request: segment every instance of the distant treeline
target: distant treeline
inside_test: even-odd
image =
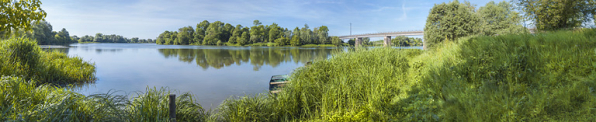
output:
[[[292,30],[291,29],[279,27],[278,24],[274,23],[270,25],[264,25],[258,20],[253,21],[254,25],[249,28],[238,24],[235,27],[228,23],[224,23],[220,21],[216,21],[212,23],[206,20],[205,20],[197,24],[195,28],[189,26],[181,28],[177,31],[165,31],[158,36],[156,42],[158,44],[171,45],[240,45],[240,46],[259,43],[272,43],[278,46],[286,46],[284,45],[298,46],[308,44],[328,44],[341,45],[342,41],[337,37],[329,37],[328,34],[329,28],[326,26],[315,27],[312,31],[306,23],[302,28],[297,27]]]
[[[113,34],[111,35],[104,35],[98,32],[95,37],[87,35],[81,37],[75,36],[77,35],[70,36],[69,32],[64,28],[60,32],[52,31],[53,27],[49,22],[45,21],[40,21],[38,22],[32,22],[32,29],[29,31],[18,30],[11,33],[11,35],[16,36],[20,36],[33,39],[40,45],[63,44],[67,44],[81,42],[87,42],[110,43],[155,43],[154,39],[140,39],[136,37],[130,39],[122,36]],[[2,38],[8,38],[3,36]]]
[[[107,43],[155,43],[155,40],[153,39],[140,39],[137,37],[129,38],[131,39],[122,36],[120,35],[110,34],[112,35],[103,35],[102,33],[98,33],[94,36],[96,37],[87,35],[80,37],[74,36],[71,38],[78,40],[78,42],[82,43],[87,42]]]
[[[402,36],[398,36],[391,39],[392,46],[423,46],[422,38],[418,38]],[[384,44],[383,40],[372,41],[371,42],[369,37],[366,37],[362,39],[363,41],[363,45],[376,46],[380,46],[384,45]],[[347,44],[354,45],[355,42],[354,39],[350,39]]]

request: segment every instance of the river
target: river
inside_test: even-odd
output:
[[[71,44],[69,48],[62,48],[52,49],[66,53],[70,56],[78,56],[89,62],[95,63],[97,82],[76,89],[77,92],[87,95],[91,94],[112,92],[123,95],[133,95],[137,92],[145,92],[146,88],[161,87],[179,91],[179,93],[189,92],[195,95],[202,106],[207,109],[214,109],[225,99],[235,96],[254,95],[260,93],[268,93],[269,81],[272,75],[287,74],[309,61],[327,59],[336,48],[311,48],[289,47],[236,47],[214,46],[193,46],[171,45],[141,44],[97,43],[89,44]]]
[[[140,44],[112,43],[100,43],[78,44],[70,44],[70,48],[54,48],[54,50],[66,53],[70,56],[77,56],[95,64],[97,82],[74,89],[78,92],[87,95],[99,93],[113,93],[121,95],[134,95],[139,92],[144,92],[148,88],[167,88],[178,91],[178,94],[188,92],[194,94],[202,106],[206,109],[214,109],[227,98],[264,93],[268,93],[269,81],[272,75],[287,74],[310,61],[322,60],[330,58],[333,52],[345,51],[345,48],[333,48],[277,47],[238,47],[216,46],[194,46],[172,45]],[[401,47],[406,48],[422,49],[420,47]]]

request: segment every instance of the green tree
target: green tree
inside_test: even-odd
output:
[[[361,40],[363,41],[363,45],[372,45],[371,41],[370,43],[370,38],[369,37],[365,37]]]
[[[42,22],[35,22],[32,29],[32,34],[27,34],[28,36],[27,37],[35,39],[37,42],[37,43],[41,45],[54,43],[55,39],[55,34],[52,33],[52,25],[49,23],[45,21],[40,21]]]
[[[483,35],[498,35],[514,33],[520,33],[525,32],[526,29],[522,26],[521,17],[518,12],[514,11],[513,5],[508,2],[504,1],[497,4],[495,2],[491,1],[484,6],[479,8],[478,13],[480,17],[482,26],[481,24],[480,33]]]
[[[238,44],[244,46],[242,45],[246,45],[248,42],[250,38],[249,36],[249,32],[243,32],[241,38],[238,38]]]
[[[139,38],[138,37],[134,37],[132,38],[131,39],[131,43],[138,43],[139,42]]]
[[[291,46],[300,46],[301,44],[300,38],[298,36],[294,36],[291,40],[290,43]]]
[[[259,24],[261,23],[257,21],[259,20],[255,20],[255,25],[250,28],[250,40],[252,43],[256,43],[261,42],[262,32],[261,33],[262,29],[262,25]]]
[[[238,40],[242,34],[243,33],[243,29],[242,29],[243,27],[240,24],[236,25],[236,26],[233,32],[231,37],[230,38],[228,42],[232,44],[236,44]]]
[[[348,44],[352,46],[355,46],[355,39],[351,38],[353,39],[349,39],[348,42]]]
[[[82,37],[77,41],[80,42],[91,42],[95,39],[94,38],[93,36],[86,35]]]
[[[55,39],[57,42],[51,44],[66,44],[71,43],[71,38],[68,31],[64,28],[62,30],[55,35]]]
[[[279,46],[283,46],[288,44],[286,43],[290,42],[288,41],[289,39],[285,37],[281,37],[283,38],[279,38],[275,40],[275,43]]]
[[[224,24],[222,22],[218,21],[211,23],[208,28],[206,34],[205,38],[203,42],[204,45],[216,45],[218,41],[221,41],[222,36],[222,32]]]
[[[220,40],[223,42],[228,42],[230,37],[231,37],[234,30],[234,26],[230,25],[232,24],[227,23],[223,26],[222,30],[222,34]]]
[[[535,25],[538,30],[554,30],[564,28],[569,28],[582,26],[581,25],[586,22],[590,22],[596,18],[592,17],[596,14],[596,0],[514,0],[520,8],[525,14],[526,19],[533,20]]]
[[[40,0],[0,0],[0,19],[0,32],[3,36],[7,36],[12,33],[12,30],[17,30],[22,29],[26,31],[31,30],[32,22],[39,22],[45,18],[47,14],[44,10],[41,9],[41,4],[42,4]]]
[[[300,32],[301,44],[310,44],[311,42],[311,37],[312,33],[311,35],[312,31],[309,28],[309,27],[306,23],[303,28],[301,28]]]
[[[437,43],[441,42],[445,40],[454,40],[458,38],[476,34],[478,31],[480,20],[477,14],[475,14],[475,9],[469,2],[465,3],[460,3],[456,0],[449,3],[436,4],[431,10],[428,16],[424,30],[424,39],[427,45],[425,46],[433,47]]]
[[[205,37],[205,32],[210,24],[209,21],[205,20],[196,25],[196,29],[193,35],[194,36],[193,41],[194,42],[196,43],[194,44],[200,45],[198,44],[203,44],[203,41]]]
[[[95,37],[93,41],[94,42],[103,42],[103,34],[101,33],[96,33]]]
[[[298,41],[301,42],[300,39],[301,38],[300,33],[301,33],[299,28],[297,27],[293,30],[293,34],[291,38],[292,38],[292,40],[295,38],[297,38]]]
[[[331,41],[333,45],[337,46],[341,46],[342,42],[342,41],[339,37],[335,36],[333,36],[332,38],[331,36]]]
[[[75,35],[74,35],[72,36],[71,37],[71,42],[76,43],[75,41],[77,41],[81,38]]]
[[[187,27],[180,28],[178,32],[177,39],[175,43],[177,45],[185,45],[194,44],[196,43],[193,36],[194,32],[194,30],[191,26],[187,26]]]
[[[329,31],[328,27],[323,25],[324,26],[319,27],[318,30],[317,34],[318,38],[320,44],[330,44],[331,42],[328,38],[328,31]]]
[[[277,39],[283,37],[282,35],[282,31],[281,33],[280,29],[276,23],[273,23],[270,27],[269,25],[270,30],[267,32],[269,33],[268,36],[269,40],[275,40],[276,44],[277,43]]]

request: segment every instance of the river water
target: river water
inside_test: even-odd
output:
[[[78,56],[89,62],[95,63],[97,81],[75,90],[85,95],[112,92],[123,95],[133,95],[137,92],[144,92],[148,88],[155,88],[167,87],[180,93],[189,92],[195,95],[202,106],[207,109],[214,109],[225,99],[236,96],[253,95],[260,93],[268,93],[269,81],[272,75],[287,74],[310,61],[326,59],[330,57],[332,52],[339,50],[335,48],[311,48],[289,47],[235,47],[213,46],[190,46],[172,45],[138,44],[96,43],[90,44],[71,44],[69,48],[52,49],[66,53],[70,56]]]
[[[141,44],[107,43],[93,43],[89,44],[71,44],[69,48],[58,48],[50,49],[66,53],[70,56],[77,56],[95,64],[97,81],[75,89],[77,92],[87,95],[107,92],[123,95],[134,95],[138,92],[144,92],[148,88],[168,88],[182,93],[189,92],[195,95],[201,105],[206,109],[214,109],[227,98],[262,93],[268,93],[269,81],[272,75],[287,74],[310,61],[329,59],[334,52],[343,52],[347,49],[330,47],[324,48],[284,47],[237,47],[215,46],[193,46],[171,45]],[[423,47],[400,47],[408,49],[420,49]]]

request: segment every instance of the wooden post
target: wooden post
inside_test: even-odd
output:
[[[172,122],[176,122],[176,106],[175,101],[176,95],[174,94],[170,94],[169,97],[170,98],[169,101],[169,111],[170,119]]]

